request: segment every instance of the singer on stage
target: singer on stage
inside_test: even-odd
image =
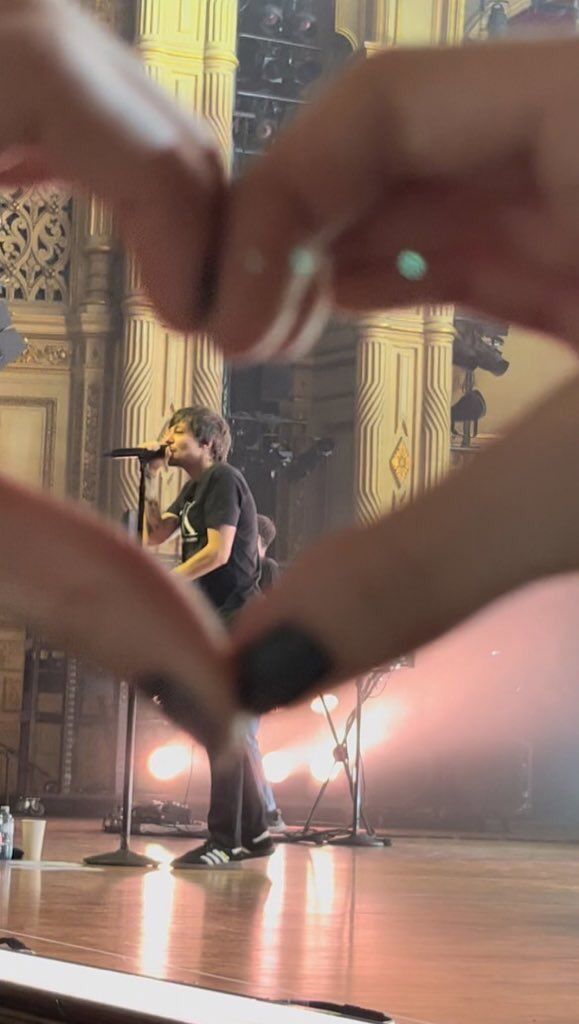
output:
[[[178,410],[171,419],[165,439],[165,460],[168,465],[183,468],[190,478],[175,501],[162,515],[154,498],[147,501],[148,544],[161,545],[179,528],[182,542],[182,562],[173,572],[198,583],[225,621],[229,621],[247,600],[258,592],[259,572],[257,514],[254,499],[242,474],[226,462],[232,441],[228,424],[220,415],[207,408],[198,406]],[[270,855],[274,845],[266,825],[264,808],[250,758],[245,751],[223,764],[208,750],[211,772],[211,792],[208,819],[209,841],[172,862],[174,867],[220,869],[240,860]],[[160,458],[149,465],[150,479],[164,463]]]

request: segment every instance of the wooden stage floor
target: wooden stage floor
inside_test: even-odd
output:
[[[171,873],[167,862],[190,846],[186,839],[154,841],[135,839],[134,849],[145,850],[165,863],[159,871],[142,872],[123,869],[80,869],[47,864],[41,869],[23,863],[0,868],[0,935],[14,935],[45,956],[267,998],[321,999],[352,1003],[435,1024],[579,1024],[579,846],[557,844],[428,839],[396,839],[392,848],[357,850],[280,845],[270,860],[250,862],[228,871]],[[44,855],[47,860],[79,862],[85,854],[114,848],[117,838],[101,833],[98,823],[48,820]]]

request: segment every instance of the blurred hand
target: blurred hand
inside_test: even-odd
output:
[[[224,197],[224,182],[217,145],[206,123],[183,112],[145,73],[135,55],[79,9],[78,4],[61,0],[0,0],[0,188],[57,178],[92,190],[114,207],[123,237],[138,257],[145,285],[162,318],[185,330],[200,324],[205,310],[207,266],[218,237]]]
[[[0,105],[1,186],[56,177],[91,188],[114,206],[125,238],[140,259],[144,280],[161,315],[183,330],[209,324],[230,357],[263,359],[304,350],[314,342],[332,309],[354,311],[442,301],[477,307],[492,316],[555,333],[576,346],[579,340],[579,116],[575,99],[579,83],[579,41],[474,47],[458,50],[392,51],[352,67],[294,122],[266,157],[226,194],[215,144],[203,125],[183,113],[145,76],[134,56],[64,0],[0,0],[0,93],[10,101]],[[189,606],[176,585],[127,542],[77,513],[1,483],[0,592],[1,603],[117,671],[138,676],[150,669],[182,681],[194,667],[194,692],[215,724],[220,699],[227,719],[233,703],[227,693],[236,671],[244,700],[252,708],[287,699],[326,680],[348,677],[429,639],[497,595],[532,578],[577,567],[579,496],[574,474],[579,388],[575,381],[464,472],[404,511],[364,531],[343,532],[302,557],[265,600],[246,608],[238,624],[232,662],[217,624],[201,605]],[[427,264],[422,280],[407,281],[396,268],[402,250],[418,250]],[[41,539],[33,527],[40,517],[48,526]],[[59,597],[65,602],[65,621],[55,613]]]
[[[233,667],[242,703],[254,712],[264,711],[386,663],[436,637],[490,601],[523,584],[548,575],[579,570],[579,376],[534,410],[504,439],[476,456],[467,468],[451,475],[442,485],[370,527],[342,530],[306,551],[285,571],[279,583],[261,600],[245,605],[233,630]]]
[[[554,333],[575,345],[579,340],[579,115],[574,98],[579,88],[579,40],[432,50],[394,50],[356,63],[293,121],[269,152],[233,187],[217,302],[212,321],[217,337],[230,357],[263,359],[303,352],[313,344],[332,310],[361,311],[435,302],[454,302],[480,309],[494,317]],[[404,250],[418,251],[427,263],[422,280],[408,281],[397,270],[397,256]]]
[[[149,695],[162,694],[164,711],[202,742],[217,745],[226,741],[232,726],[235,707],[224,628],[201,594],[173,579],[155,559],[135,545],[134,541],[72,504],[66,505],[0,477],[0,612],[24,624],[33,625],[42,636],[113,672],[120,679],[132,679]]]
[[[167,469],[169,464],[170,452],[169,447],[164,440],[151,441],[141,442],[138,446],[154,453],[164,445],[164,451],[161,457],[148,461],[146,465],[146,472],[148,477],[155,476],[162,469]]]

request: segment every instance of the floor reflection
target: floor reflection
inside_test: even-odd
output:
[[[168,962],[169,944],[172,931],[175,899],[175,877],[169,866],[173,856],[166,847],[156,843],[149,843],[146,847],[145,854],[160,863],[160,867],[156,870],[144,871],[142,875],[142,903],[139,957],[140,971],[144,974],[159,977],[166,977]]]

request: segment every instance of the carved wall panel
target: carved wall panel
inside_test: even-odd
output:
[[[0,196],[0,297],[12,302],[49,302],[66,303],[68,299],[71,240],[71,196],[48,185],[38,188],[19,189]]]
[[[56,403],[54,399],[0,396],[0,463],[3,473],[26,484],[52,489],[55,439]]]
[[[60,495],[66,494],[67,462],[67,445],[69,418],[70,373],[52,370],[21,369],[3,373],[0,378],[0,464],[2,472],[32,487],[49,489]]]

